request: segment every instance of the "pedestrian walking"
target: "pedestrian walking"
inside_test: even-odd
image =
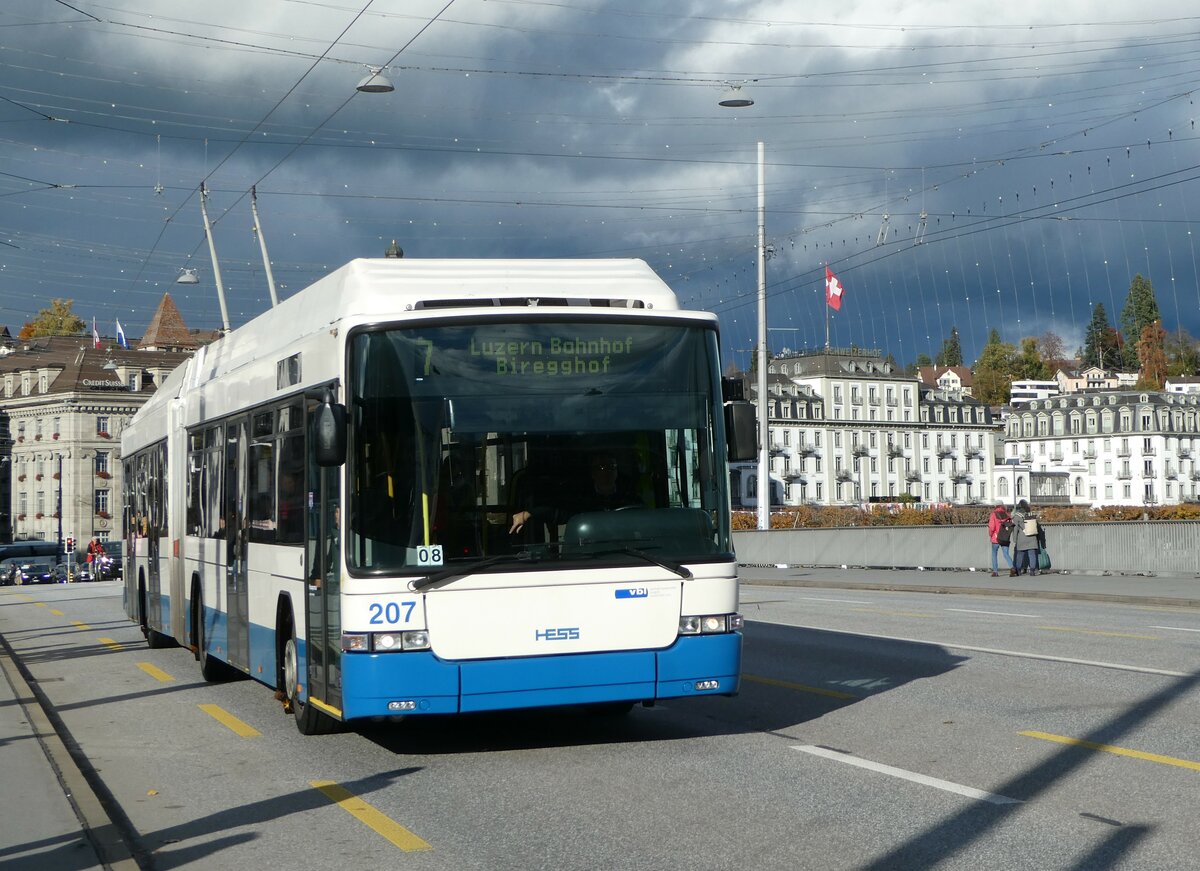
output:
[[[1014,528],[1013,521],[1006,508],[1001,504],[997,504],[989,516],[988,527],[991,544],[991,577],[998,577],[998,551],[1002,553],[1011,573],[1014,567],[1013,562],[1009,549]]]
[[[1013,538],[1014,554],[1013,567],[1009,575],[1016,576],[1024,572],[1031,575],[1039,574],[1038,551],[1041,540],[1040,522],[1027,501],[1022,499],[1018,503],[1012,515],[1012,521],[1014,525]]]

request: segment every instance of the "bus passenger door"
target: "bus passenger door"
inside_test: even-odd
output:
[[[342,705],[342,686],[340,676],[341,636],[340,609],[340,578],[341,564],[340,531],[341,519],[339,482],[340,468],[320,468],[315,461],[315,447],[310,428],[307,451],[307,486],[308,520],[306,536],[306,552],[308,563],[306,567],[306,630],[302,671],[309,698],[315,698],[331,707],[340,709]],[[309,404],[308,421],[312,421],[314,402]]]
[[[225,453],[226,578],[227,658],[229,663],[244,671],[249,667],[247,564],[248,525],[247,520],[247,422],[243,419],[227,426]]]

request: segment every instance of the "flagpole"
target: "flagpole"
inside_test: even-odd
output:
[[[829,310],[830,308],[828,296],[828,286],[826,292],[826,297],[824,301],[825,325],[825,349],[828,353],[830,346],[830,319]]]

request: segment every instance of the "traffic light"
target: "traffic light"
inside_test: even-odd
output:
[[[66,540],[66,547],[67,551],[74,551],[74,541],[73,537],[68,537]]]

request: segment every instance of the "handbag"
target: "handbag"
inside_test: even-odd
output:
[[[1049,570],[1051,567],[1051,560],[1047,550],[1044,548],[1039,548],[1038,553],[1037,560],[1039,571]]]

